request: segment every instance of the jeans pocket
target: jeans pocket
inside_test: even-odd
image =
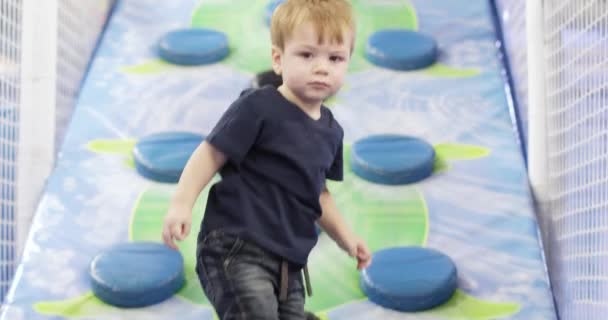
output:
[[[212,304],[216,303],[224,293],[226,287],[228,275],[228,268],[238,255],[245,242],[239,237],[227,234],[220,230],[211,231],[211,232],[202,239],[197,246],[196,269],[200,282],[207,297]]]
[[[205,295],[211,304],[215,304],[217,294],[216,286],[221,286],[223,269],[221,265],[223,247],[221,243],[222,237],[222,233],[218,230],[214,230],[200,239],[197,245],[196,256],[196,265],[195,269],[198,275],[199,280]]]
[[[207,266],[202,256],[197,256],[197,264],[196,269],[201,286],[205,295],[211,304],[215,304],[215,292],[213,284],[214,280],[210,278],[210,274],[208,271],[209,266]]]
[[[224,263],[224,268],[227,270],[230,265],[237,257],[239,252],[243,246],[244,245],[244,241],[240,238],[236,237],[231,245],[229,250],[228,251],[228,252],[224,258],[223,265]]]

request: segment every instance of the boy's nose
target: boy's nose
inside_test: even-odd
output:
[[[326,62],[321,59],[318,60],[314,62],[313,69],[315,74],[321,74],[325,75],[328,74],[328,66]]]

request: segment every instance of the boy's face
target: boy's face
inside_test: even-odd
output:
[[[325,37],[324,42],[319,44],[319,36],[311,23],[305,23],[295,28],[291,36],[286,40],[283,51],[274,45],[272,50],[273,68],[277,73],[282,75],[283,83],[297,99],[306,104],[313,105],[320,104],[323,100],[337,92],[343,84],[344,77],[347,72],[351,50],[352,34],[345,33],[341,44],[331,42]]]

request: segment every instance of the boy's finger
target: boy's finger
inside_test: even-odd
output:
[[[177,249],[177,247],[173,240],[173,239],[170,233],[169,228],[165,226],[163,229],[162,238],[163,236],[163,242],[168,246],[174,249]]]
[[[360,270],[366,268],[370,265],[370,260],[359,259],[358,262],[357,268]]]
[[[371,260],[371,253],[369,251],[365,251],[367,252],[364,252],[364,257],[365,255],[366,260]]]
[[[360,270],[366,267],[366,265],[364,261],[364,260],[359,259],[358,261],[357,268],[359,270]]]
[[[364,244],[359,249],[357,253],[357,256],[362,259],[368,259],[370,256],[369,249],[368,251]]]
[[[189,223],[185,223],[184,226],[184,238],[189,235],[191,227],[191,225]]]
[[[167,243],[168,232],[167,225],[165,224],[163,224],[162,233],[161,232],[162,238],[164,243]]]
[[[173,249],[177,250],[178,248],[172,237],[170,237],[167,244],[169,244],[167,245]]]
[[[368,267],[371,263],[371,254],[366,250],[361,250],[358,255],[358,258],[360,262],[362,267],[364,268]]]
[[[176,240],[181,240],[181,224],[176,224],[172,226],[171,233],[172,237],[178,239]]]
[[[369,257],[365,260],[364,264],[364,268],[366,268],[370,266],[371,265],[371,261],[372,261],[371,257]]]

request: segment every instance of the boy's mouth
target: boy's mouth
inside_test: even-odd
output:
[[[322,88],[329,88],[329,84],[328,84],[324,82],[317,81],[313,81],[308,83],[310,86]]]

